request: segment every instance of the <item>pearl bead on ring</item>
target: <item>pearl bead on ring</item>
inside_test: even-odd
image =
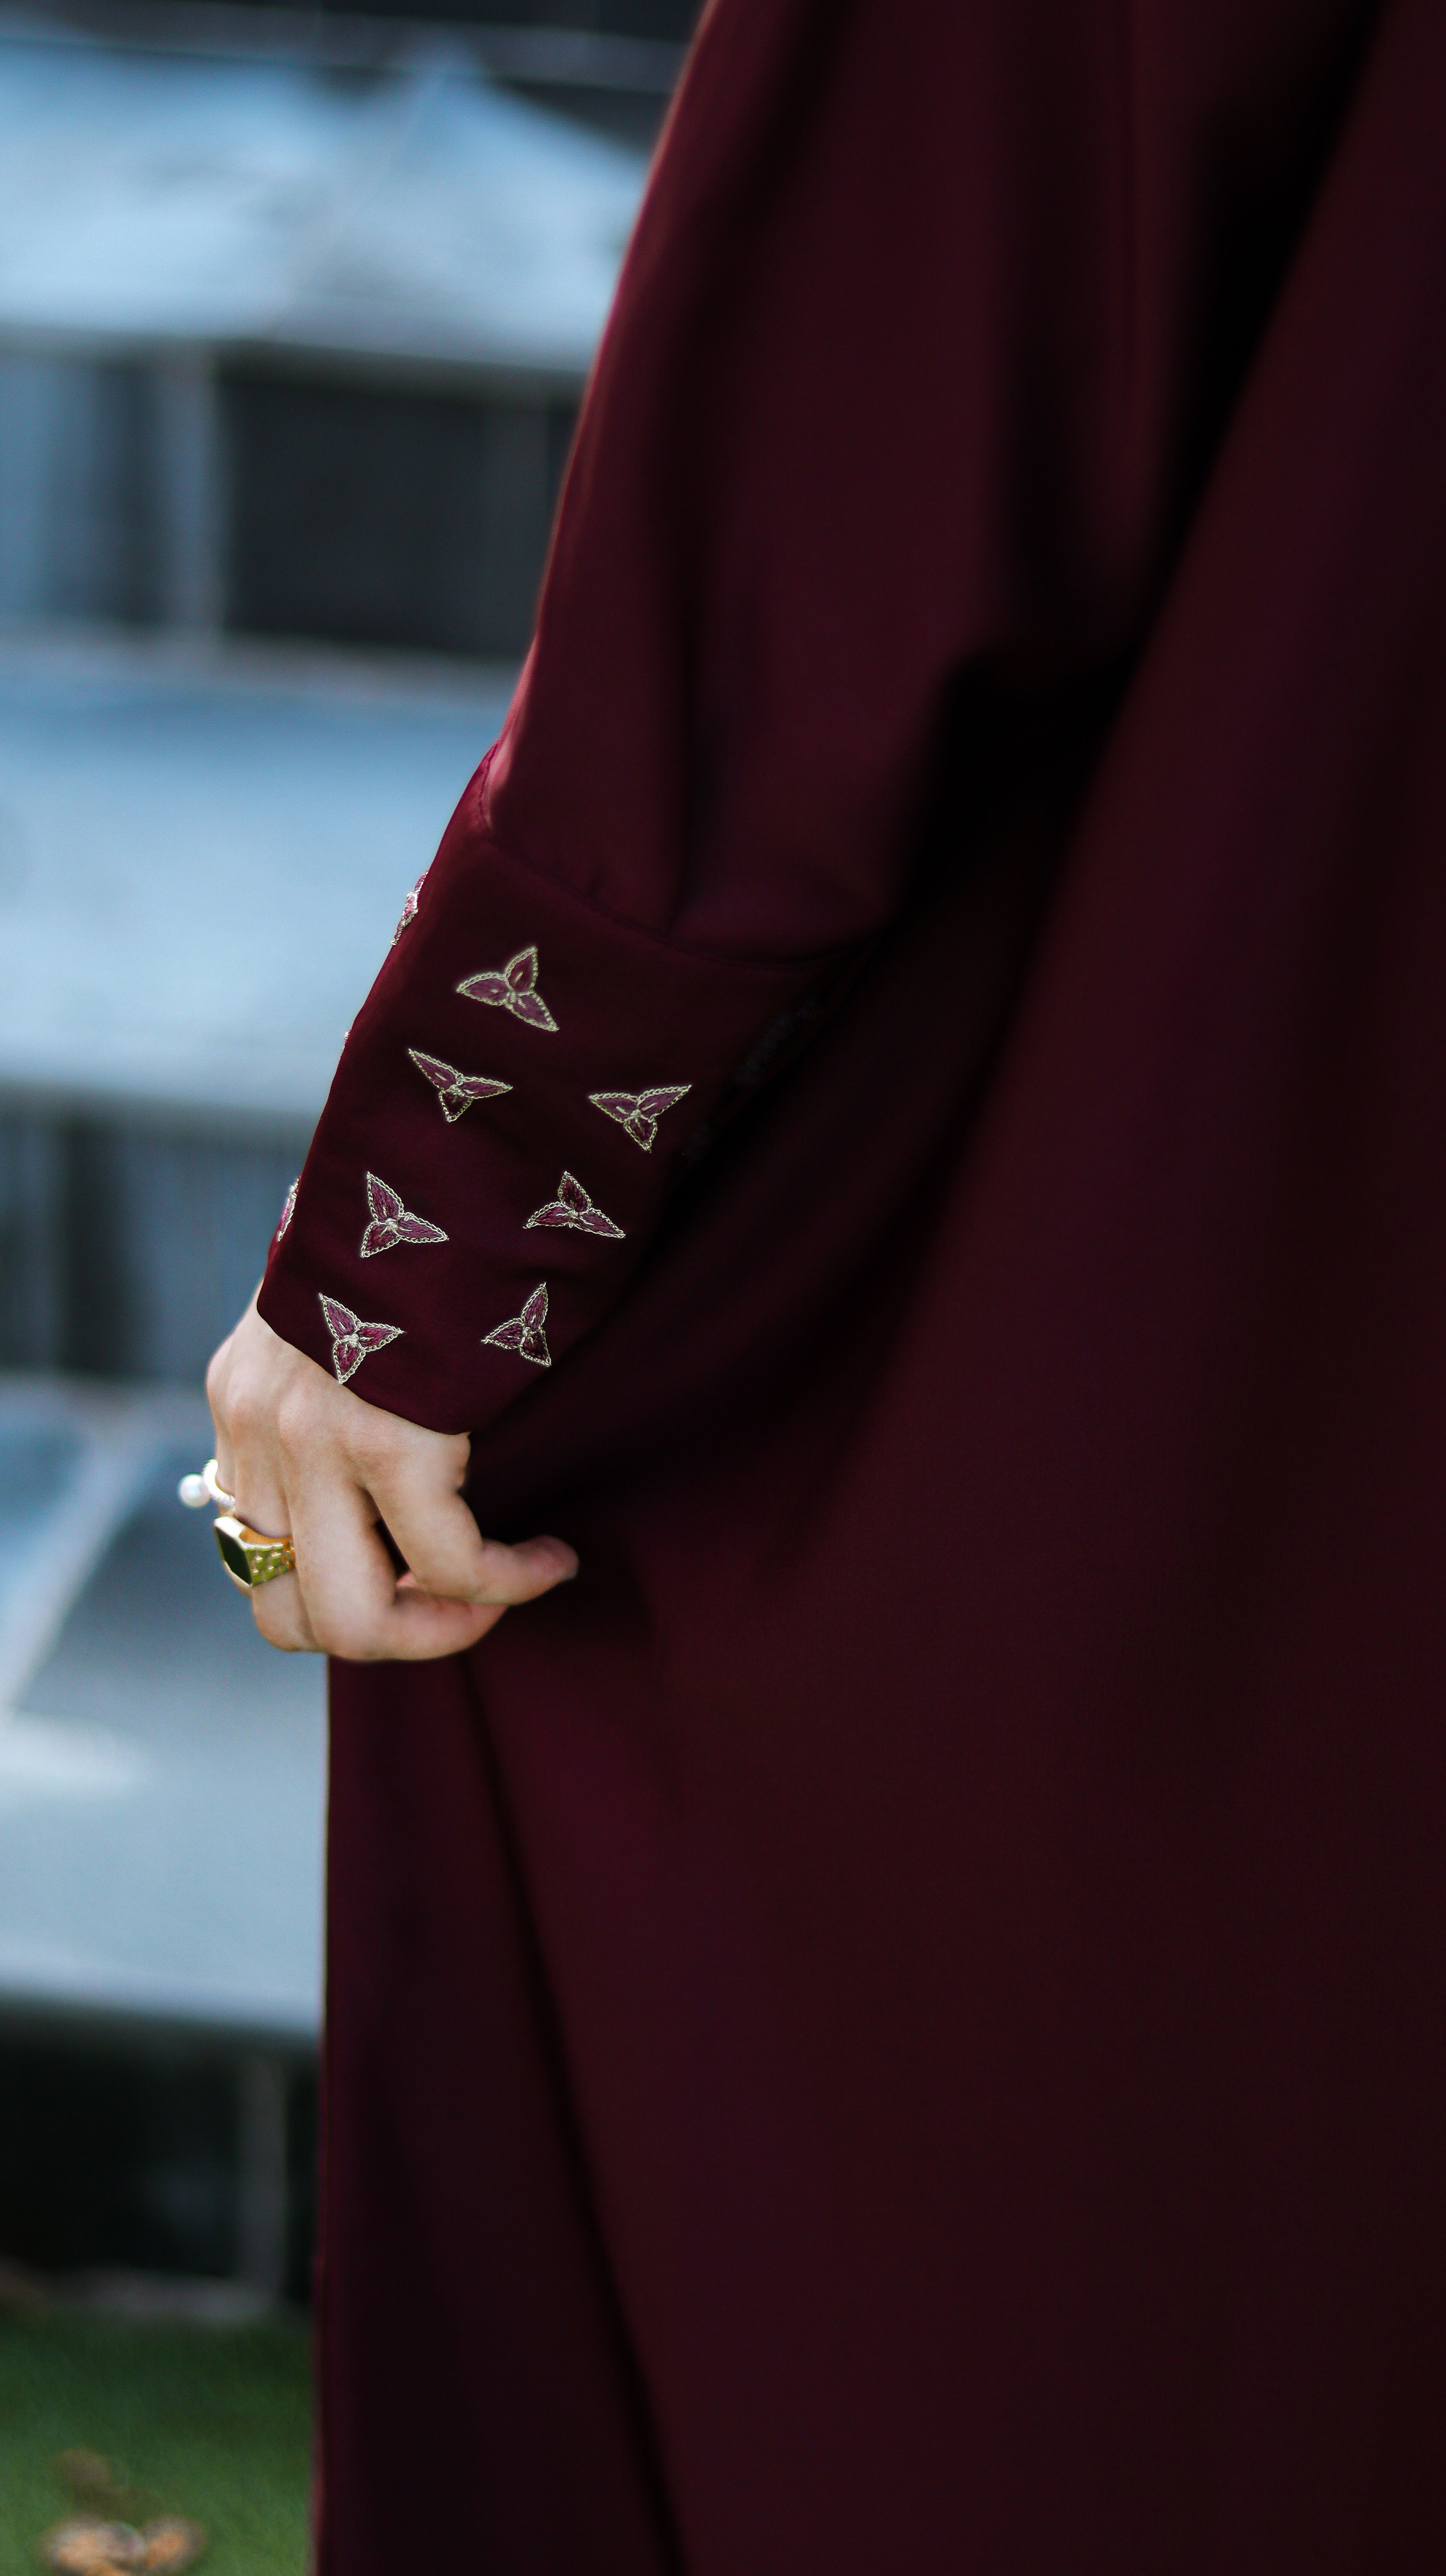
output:
[[[295,1569],[296,1561],[292,1539],[268,1537],[249,1528],[234,1515],[235,1498],[217,1483],[217,1461],[212,1457],[200,1473],[183,1476],[178,1487],[179,1500],[189,1509],[203,1509],[208,1503],[217,1507],[219,1515],[213,1526],[224,1569],[237,1588],[248,1592]]]

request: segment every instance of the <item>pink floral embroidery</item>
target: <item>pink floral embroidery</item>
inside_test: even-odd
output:
[[[461,996],[506,1009],[530,1026],[553,1033],[558,1025],[536,987],[539,955],[534,944],[516,953],[501,970],[482,972],[463,980],[456,989]]]
[[[506,1320],[481,1337],[484,1342],[516,1353],[522,1358],[542,1367],[551,1366],[551,1356],[544,1331],[548,1310],[548,1290],[545,1282],[539,1284],[527,1298],[519,1314]]]
[[[293,1218],[299,1184],[299,1177],[292,1182],[287,1192],[275,1234],[275,1239],[278,1243],[287,1233]]]
[[[623,1126],[626,1133],[644,1151],[651,1150],[660,1117],[687,1094],[693,1086],[687,1084],[651,1089],[636,1095],[623,1092],[602,1092],[588,1095],[590,1102]]]
[[[425,879],[425,871],[404,898],[402,910],[390,943],[393,948],[402,935],[412,924],[418,916],[420,891]]]
[[[450,1123],[460,1118],[473,1103],[506,1093],[513,1087],[499,1080],[464,1073],[454,1066],[414,1048],[407,1051],[412,1062],[437,1092],[442,1112]]]
[[[371,1257],[403,1244],[426,1245],[446,1242],[449,1238],[442,1229],[407,1211],[399,1194],[372,1172],[366,1174],[366,1187],[371,1216],[360,1243],[361,1257]]]
[[[553,1228],[574,1230],[614,1239],[622,1239],[625,1231],[596,1206],[580,1183],[564,1169],[559,1183],[557,1197],[534,1212],[525,1222],[525,1228]]]
[[[382,1323],[361,1321],[353,1311],[338,1300],[319,1292],[319,1301],[333,1343],[332,1360],[337,1380],[344,1384],[356,1371],[368,1355],[383,1348],[401,1335],[403,1329]]]

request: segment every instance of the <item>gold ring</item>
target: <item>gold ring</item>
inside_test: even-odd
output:
[[[188,1508],[199,1509],[210,1503],[220,1507],[220,1514],[213,1526],[224,1569],[236,1587],[248,1592],[278,1577],[295,1571],[296,1561],[292,1539],[268,1537],[249,1528],[234,1513],[235,1497],[221,1488],[217,1480],[217,1461],[212,1457],[201,1472],[184,1477],[179,1484],[179,1498]]]
[[[215,1537],[227,1576],[242,1591],[252,1590],[296,1569],[296,1557],[291,1537],[272,1538],[253,1531],[232,1514],[220,1516],[214,1524]]]

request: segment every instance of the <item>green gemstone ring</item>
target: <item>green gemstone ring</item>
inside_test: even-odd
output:
[[[295,1572],[296,1561],[292,1539],[263,1537],[230,1514],[219,1517],[214,1524],[215,1539],[228,1577],[242,1590],[250,1591],[282,1575]]]
[[[292,1539],[268,1537],[251,1529],[234,1514],[234,1497],[218,1484],[216,1459],[212,1458],[201,1473],[184,1476],[179,1485],[179,1499],[190,1509],[204,1508],[208,1503],[218,1508],[219,1516],[213,1525],[219,1551],[226,1574],[240,1590],[248,1591],[295,1570],[296,1562]]]

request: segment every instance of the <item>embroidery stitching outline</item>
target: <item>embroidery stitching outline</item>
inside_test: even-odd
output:
[[[420,892],[428,871],[424,871],[404,898],[402,910],[389,945],[395,947],[403,932],[412,926],[418,915]]]
[[[443,1115],[451,1123],[460,1118],[473,1103],[510,1092],[512,1086],[506,1082],[478,1075],[471,1075],[419,1049],[408,1047],[407,1053],[412,1063],[436,1092]]]
[[[482,971],[463,980],[455,989],[460,996],[493,1006],[505,1008],[529,1026],[548,1032],[557,1032],[558,1024],[536,987],[539,955],[535,943],[515,953],[502,969]]]
[[[548,1291],[546,1282],[540,1282],[527,1298],[518,1314],[504,1321],[481,1337],[483,1343],[514,1352],[521,1358],[541,1367],[551,1366],[551,1356],[544,1329],[548,1311]]]
[[[332,1362],[339,1383],[345,1384],[367,1357],[403,1335],[403,1328],[377,1322],[363,1322],[347,1305],[323,1292],[318,1292],[319,1301],[333,1343]]]
[[[293,1218],[299,1186],[299,1175],[293,1181],[287,1191],[280,1217],[275,1232],[275,1241],[279,1243],[289,1229]]]
[[[656,1087],[637,1094],[621,1092],[601,1092],[588,1095],[589,1102],[623,1127],[625,1133],[644,1151],[650,1151],[656,1135],[659,1119],[691,1090],[692,1084]]]
[[[448,1238],[444,1230],[407,1210],[399,1194],[375,1174],[367,1171],[366,1187],[371,1216],[360,1243],[360,1257],[371,1257],[404,1244],[423,1246],[446,1242]]]
[[[625,1230],[602,1211],[572,1174],[563,1170],[555,1199],[539,1208],[525,1220],[524,1230],[539,1228],[567,1229],[615,1240],[624,1238]]]

